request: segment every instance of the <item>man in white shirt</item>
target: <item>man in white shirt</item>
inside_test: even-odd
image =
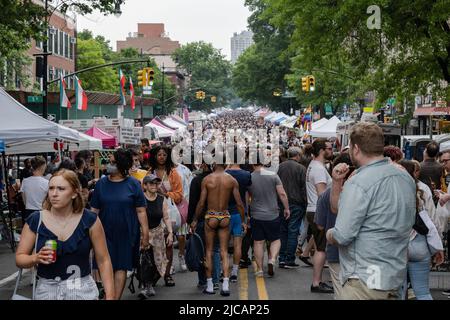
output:
[[[332,144],[325,139],[317,139],[312,143],[314,157],[307,168],[306,179],[306,186],[308,202],[306,217],[311,228],[316,248],[313,258],[313,281],[311,287],[311,292],[324,293],[333,293],[333,288],[322,281],[322,273],[326,258],[325,250],[326,248],[326,237],[324,229],[317,226],[314,221],[318,197],[331,185],[332,181],[331,177],[325,167],[326,160],[331,160],[333,156],[332,148]]]
[[[42,204],[47,194],[48,190],[48,185],[49,181],[43,177],[46,170],[46,163],[45,159],[41,156],[37,156],[31,159],[31,163],[33,175],[23,180],[20,191],[22,194],[26,209],[24,214],[22,216],[23,222],[27,219],[29,215],[35,211],[42,210]]]

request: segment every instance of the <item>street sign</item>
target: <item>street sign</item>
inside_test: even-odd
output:
[[[28,96],[27,98],[27,102],[30,103],[42,103],[43,101],[43,100],[42,96]]]
[[[396,99],[394,98],[389,98],[387,103],[392,106],[395,105],[396,101]]]
[[[333,115],[333,112],[331,104],[327,103],[325,103],[325,114],[328,115]]]

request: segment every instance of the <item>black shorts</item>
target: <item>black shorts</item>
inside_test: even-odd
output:
[[[314,220],[315,212],[307,212],[306,214],[307,220],[311,229],[312,235],[313,237],[318,251],[325,252],[326,248],[327,241],[326,238],[326,234],[325,229],[320,230],[314,222]]]
[[[267,240],[272,242],[280,239],[280,219],[278,216],[275,220],[267,221],[258,220],[251,218],[252,237],[254,241],[260,241]]]

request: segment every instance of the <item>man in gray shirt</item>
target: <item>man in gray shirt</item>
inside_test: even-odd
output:
[[[255,275],[260,277],[263,276],[263,268],[264,244],[266,240],[270,242],[268,269],[268,275],[272,277],[274,274],[274,264],[280,250],[281,243],[280,240],[280,221],[277,197],[280,197],[284,207],[284,218],[288,219],[290,215],[288,199],[280,179],[276,174],[264,169],[262,164],[259,163],[254,166],[254,171],[251,176],[252,184],[249,188],[249,193],[251,197],[251,203],[250,207],[251,213],[251,225],[252,235],[254,242],[254,253],[257,265],[257,269]]]
[[[353,177],[346,182],[339,199],[339,208],[335,227],[327,231],[327,240],[333,244],[338,244],[341,269],[340,278],[343,287],[339,299],[398,299],[398,291],[406,275],[407,259],[407,251],[410,232],[415,221],[416,207],[416,189],[415,182],[407,172],[399,168],[383,157],[384,139],[382,129],[374,123],[360,122],[352,130],[350,134],[350,148],[349,153],[353,163],[358,169]]]

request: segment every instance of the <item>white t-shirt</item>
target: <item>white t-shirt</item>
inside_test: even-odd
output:
[[[43,177],[37,176],[32,176],[23,180],[20,191],[24,193],[26,202],[25,206],[27,210],[42,210],[42,204],[47,194],[49,185],[49,181]]]
[[[331,186],[332,180],[331,176],[330,176],[325,167],[321,162],[316,160],[312,160],[309,165],[307,169],[306,178],[306,185],[308,202],[307,211],[310,212],[316,212],[316,207],[318,196],[317,191],[315,186],[320,183],[325,183],[327,187]]]

